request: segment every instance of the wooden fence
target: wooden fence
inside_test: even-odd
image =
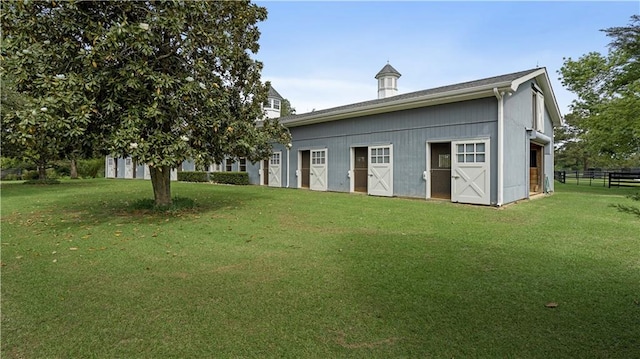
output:
[[[554,171],[554,179],[559,182],[579,185],[583,185],[609,187],[620,187],[625,186],[636,187],[640,187],[640,171],[602,170],[572,171],[562,170],[564,171]]]
[[[618,187],[640,187],[640,172],[635,173],[627,172],[610,172],[608,175],[608,184],[609,188],[613,186]]]

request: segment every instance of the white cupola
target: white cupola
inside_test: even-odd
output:
[[[263,105],[263,110],[264,108],[266,118],[279,118],[281,114],[281,103],[283,98],[274,88],[270,86],[269,88],[268,95],[267,99]]]
[[[378,73],[375,77],[378,81],[378,99],[381,99],[397,95],[398,94],[397,81],[401,74],[388,63],[378,72]]]

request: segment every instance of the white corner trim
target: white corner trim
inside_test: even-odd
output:
[[[497,196],[497,201],[496,205],[499,207],[502,206],[504,193],[503,183],[504,179],[504,109],[503,94],[499,92],[498,88],[494,86],[493,91],[498,103],[498,134],[497,138],[498,144],[498,158],[497,171],[498,175],[497,182],[498,191]]]

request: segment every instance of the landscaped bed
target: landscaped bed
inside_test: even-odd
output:
[[[317,358],[359,357],[462,358],[640,358],[640,220],[608,205],[633,202],[624,196],[635,190],[555,184],[555,195],[498,208],[440,202],[246,186],[174,183],[172,192],[191,207],[162,212],[145,209],[144,200],[153,196],[149,181],[100,180],[66,181],[54,186],[26,186],[16,182],[1,184],[2,358],[129,358],[262,357]]]

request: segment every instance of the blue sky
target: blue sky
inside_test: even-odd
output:
[[[574,95],[562,87],[557,72],[563,64],[563,57],[577,58],[591,51],[606,53],[609,40],[600,29],[628,25],[631,15],[640,13],[640,0],[617,2],[565,2],[475,1],[471,2],[393,1],[314,2],[256,1],[258,5],[266,7],[269,13],[268,19],[258,25],[261,31],[260,50],[255,58],[264,63],[263,80],[271,81],[275,89],[301,113],[353,103],[377,98],[377,84],[374,75],[388,62],[402,74],[398,84],[399,94],[539,67],[547,67],[561,112],[566,114]]]

